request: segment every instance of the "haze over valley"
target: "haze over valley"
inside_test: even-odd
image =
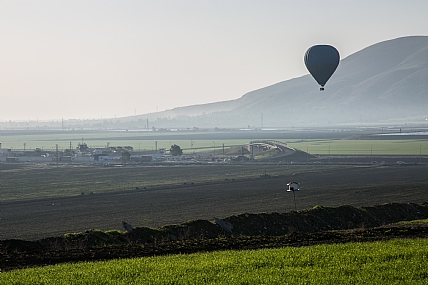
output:
[[[360,123],[375,123],[409,119],[423,119],[428,117],[428,37],[424,36],[400,38],[379,43],[368,47],[342,60],[339,65],[338,69],[327,84],[325,91],[320,92],[314,79],[309,75],[285,81],[247,93],[239,99],[202,105],[183,107],[139,117],[153,120],[160,118],[168,118],[174,126],[244,127],[248,125],[260,127],[289,127],[293,125],[316,125]]]
[[[114,128],[129,129],[174,128],[283,128],[298,126],[316,126],[358,124],[394,124],[398,122],[424,122],[428,117],[428,39],[428,36],[409,36],[381,42],[363,49],[341,60],[339,66],[327,84],[324,91],[319,91],[316,81],[309,74],[255,90],[245,94],[238,99],[176,108],[164,111],[126,117],[95,120],[60,120],[48,122],[10,122],[0,123],[3,128],[51,127],[60,128]]]

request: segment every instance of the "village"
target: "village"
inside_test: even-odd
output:
[[[93,148],[82,142],[74,149],[59,149],[57,144],[55,148],[45,149],[43,148],[25,149],[2,148],[0,143],[0,162],[13,163],[52,163],[56,164],[71,163],[87,163],[99,166],[108,166],[120,164],[125,164],[168,163],[168,162],[181,163],[219,163],[242,162],[254,161],[255,156],[262,153],[269,153],[269,150],[276,150],[265,158],[272,158],[288,156],[296,151],[280,142],[272,141],[253,141],[247,144],[236,146],[223,146],[217,150],[208,147],[204,147],[197,149],[182,149],[177,145],[171,145],[170,149],[161,148],[152,150],[136,150],[131,146],[110,146]]]
[[[42,148],[30,149],[18,149],[20,150],[0,148],[0,161],[8,163],[88,163],[96,165],[111,165],[125,163],[133,164],[153,162],[170,161],[191,161],[197,159],[197,156],[173,156],[170,151],[163,148],[157,150],[147,151],[134,151],[133,146],[107,146],[103,148],[91,148],[85,143],[79,143],[76,149],[69,149],[61,150],[57,147],[46,150]]]
[[[171,149],[162,148],[154,150],[146,150],[142,151],[136,150],[131,146],[107,146],[103,148],[91,148],[85,143],[79,143],[76,149],[68,149],[62,150],[57,147],[49,149],[38,148],[34,149],[22,149],[0,148],[0,162],[13,163],[51,163],[55,164],[74,163],[81,163],[92,164],[96,166],[110,166],[120,164],[125,164],[168,163],[168,162],[181,163],[223,163],[235,161],[244,162],[249,160],[252,154],[245,147],[241,147],[233,153],[228,149],[227,154],[223,151],[214,152],[210,150],[201,151],[190,154],[184,154],[180,147],[176,145],[171,146]]]

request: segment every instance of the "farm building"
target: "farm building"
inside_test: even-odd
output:
[[[6,160],[7,163],[14,163],[19,161],[17,157],[7,157]]]
[[[152,160],[152,156],[145,155],[140,157],[140,162],[151,162]]]

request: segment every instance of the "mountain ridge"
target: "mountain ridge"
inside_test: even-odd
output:
[[[337,69],[326,85],[326,90],[320,92],[316,82],[309,74],[287,80],[246,93],[242,97],[232,100],[174,108],[166,111],[135,116],[121,119],[126,120],[138,118],[146,118],[161,126],[164,124],[169,126],[226,127],[267,126],[280,127],[307,124],[333,123],[337,124],[359,122],[363,116],[368,123],[404,118],[410,116],[427,116],[428,112],[428,56],[428,36],[408,36],[380,42],[365,48],[341,60]],[[168,122],[160,122],[163,117]]]

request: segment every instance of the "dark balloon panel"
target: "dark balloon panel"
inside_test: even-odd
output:
[[[339,53],[336,48],[329,45],[315,45],[308,49],[304,57],[305,64],[308,70],[321,87],[320,90],[324,90],[324,86],[335,71],[339,63],[340,59]]]

